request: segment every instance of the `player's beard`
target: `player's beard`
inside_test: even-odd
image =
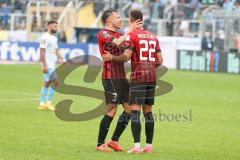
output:
[[[55,34],[57,31],[58,30],[52,29],[51,32],[53,34]]]

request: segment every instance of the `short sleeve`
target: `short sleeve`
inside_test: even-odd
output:
[[[46,40],[43,36],[40,40],[40,48],[46,49]]]
[[[98,32],[98,33],[97,37],[99,42],[109,43],[113,41],[114,37],[110,35],[107,31],[102,31]]]
[[[159,45],[159,41],[156,37],[156,53],[161,52],[160,43]]]

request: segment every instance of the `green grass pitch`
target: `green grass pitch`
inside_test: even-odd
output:
[[[169,114],[187,114],[191,109],[192,115],[192,121],[157,121],[155,125],[154,148],[154,154],[129,155],[125,153],[100,153],[95,151],[98,130],[100,118],[83,122],[65,122],[57,118],[53,112],[38,111],[38,99],[43,77],[40,70],[40,65],[0,65],[0,160],[108,160],[210,160],[240,160],[240,75],[234,75],[190,72],[182,71],[170,70],[161,78],[174,85],[174,89],[170,93],[156,98],[154,109],[155,114],[159,112]],[[54,104],[65,98],[72,98],[74,101],[71,111],[75,113],[87,111],[99,104],[102,100],[80,96],[64,95],[57,93],[54,98]],[[82,80],[85,70],[81,68],[72,73],[66,80],[69,83],[77,85],[83,85],[94,88],[102,89],[100,75],[95,83],[91,84],[86,83]],[[132,146],[133,141],[129,125],[119,141],[126,150]],[[108,135],[107,140],[111,137],[116,124],[117,118],[115,118],[112,124]],[[142,129],[142,146],[145,140],[144,131],[144,126]],[[118,116],[123,108],[119,107]]]

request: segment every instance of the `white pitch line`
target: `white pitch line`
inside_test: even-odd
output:
[[[26,96],[38,96],[41,94],[39,93],[40,94],[35,93],[25,92],[19,92],[5,91],[0,91],[0,94],[12,94]]]
[[[0,102],[15,102],[28,101],[37,101],[40,99],[36,98],[17,98],[19,99],[15,98],[7,98],[5,99],[0,99]]]

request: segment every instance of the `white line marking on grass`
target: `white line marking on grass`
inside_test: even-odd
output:
[[[0,94],[12,94],[26,96],[38,96],[41,94],[39,93],[40,94],[35,93],[25,92],[19,92],[5,91],[0,91]]]
[[[0,99],[0,102],[17,102],[26,101],[24,102],[29,101],[37,101],[40,99],[36,98],[8,98],[4,99]]]

